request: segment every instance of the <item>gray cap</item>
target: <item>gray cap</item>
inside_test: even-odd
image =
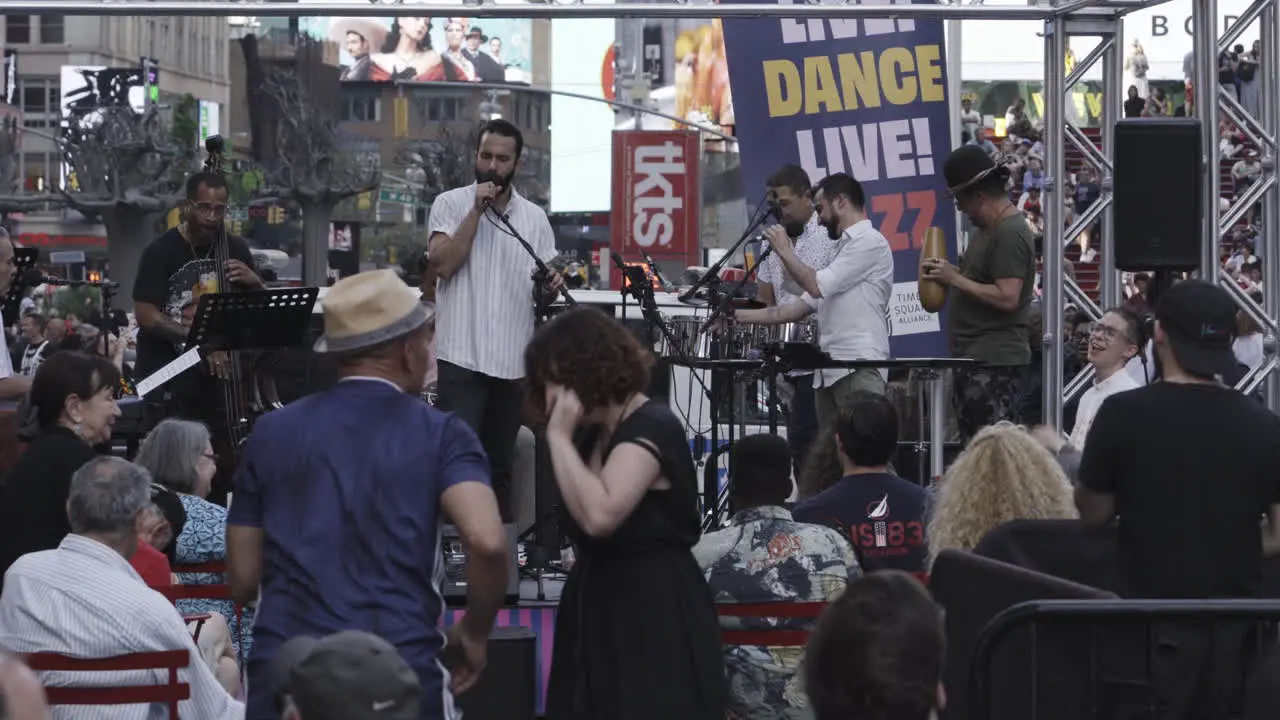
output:
[[[422,691],[418,676],[407,664],[393,646],[377,636],[361,631],[343,631],[318,640],[312,637],[298,636],[285,643],[275,661],[275,674],[277,691],[290,695],[304,718],[311,720],[419,720]]]

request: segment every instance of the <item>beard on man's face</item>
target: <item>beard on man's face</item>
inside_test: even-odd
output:
[[[826,228],[830,239],[835,240],[840,239],[842,233],[839,227],[838,218],[833,217],[829,218],[821,218],[822,225]]]
[[[478,168],[475,171],[476,182],[480,184],[491,182],[498,186],[503,190],[509,188],[514,174],[514,170],[510,173],[503,175],[493,170],[482,170]]]

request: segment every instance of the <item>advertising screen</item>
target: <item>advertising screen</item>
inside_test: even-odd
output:
[[[338,48],[343,81],[420,81],[488,82],[526,84],[531,81],[531,40],[532,20],[526,19],[421,17],[309,17],[299,19],[299,30],[317,40],[334,43]]]
[[[722,22],[718,20],[676,20],[673,33],[660,22],[650,21],[644,25],[640,48],[628,48],[630,57],[624,58],[642,72],[649,84],[648,106],[659,112],[683,121],[679,123],[657,115],[642,115],[638,121],[624,114],[619,115],[619,129],[687,129],[689,125],[720,130],[731,135],[735,121]]]

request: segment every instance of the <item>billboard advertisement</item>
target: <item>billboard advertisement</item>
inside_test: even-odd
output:
[[[942,21],[898,19],[830,20],[824,19],[746,18],[726,20],[724,32],[736,98],[743,184],[750,207],[764,194],[766,178],[785,164],[802,166],[814,183],[834,173],[847,173],[862,182],[872,222],[888,241],[894,253],[894,291],[890,301],[891,349],[894,357],[950,356],[941,315],[923,311],[918,298],[919,252],[928,228],[940,228],[946,237],[949,257],[956,260],[955,215],[950,206],[940,168],[950,148],[944,33]]]
[[[343,81],[361,82],[421,81],[487,82],[527,84],[531,82],[532,23],[529,19],[414,17],[308,17],[299,19],[299,31],[319,41],[334,43],[338,48]]]
[[[551,90],[600,99],[599,101],[557,94],[551,94],[551,212],[595,212],[609,209],[611,197],[612,134],[615,122],[614,108],[602,100],[612,99],[614,92],[614,49],[616,21],[608,18],[578,19],[552,19],[551,24]]]
[[[220,104],[212,101],[200,100],[198,104],[198,147],[203,148],[206,138],[221,134]]]
[[[697,126],[715,129],[733,136],[734,106],[721,19],[700,20],[647,21],[643,28],[640,48],[631,50],[632,57],[623,59],[638,68],[649,83],[647,105],[654,110]],[[635,118],[620,114],[618,128],[656,129],[682,129],[689,126],[657,115],[645,115]]]
[[[639,260],[641,250],[657,260],[681,260],[687,265],[697,265],[700,242],[701,139],[699,133],[691,131],[632,131],[614,131],[613,140],[613,184],[611,248],[625,261]]]

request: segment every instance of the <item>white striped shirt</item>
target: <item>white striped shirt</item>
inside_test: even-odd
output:
[[[439,278],[437,286],[437,356],[439,360],[498,379],[518,379],[525,376],[523,354],[534,330],[533,287],[531,276],[536,267],[533,259],[493,214],[492,210],[480,219],[469,256],[450,279]],[[511,224],[545,263],[557,256],[553,231],[544,211],[514,191],[505,212]],[[471,185],[442,193],[432,204],[428,234],[442,233],[452,238],[474,204],[476,185]]]
[[[16,654],[51,652],[79,658],[103,658],[135,653],[188,649],[191,664],[179,672],[180,679],[191,685],[191,698],[179,703],[180,717],[201,720],[243,719],[245,706],[229,696],[208,668],[174,605],[149,587],[116,550],[84,536],[68,534],[57,549],[30,553],[18,559],[6,574],[0,602],[0,648]],[[81,673],[42,672],[42,684],[51,687],[87,687],[141,684],[167,683],[167,670]],[[54,720],[158,720],[169,717],[166,705],[125,705],[119,706],[55,707]]]

